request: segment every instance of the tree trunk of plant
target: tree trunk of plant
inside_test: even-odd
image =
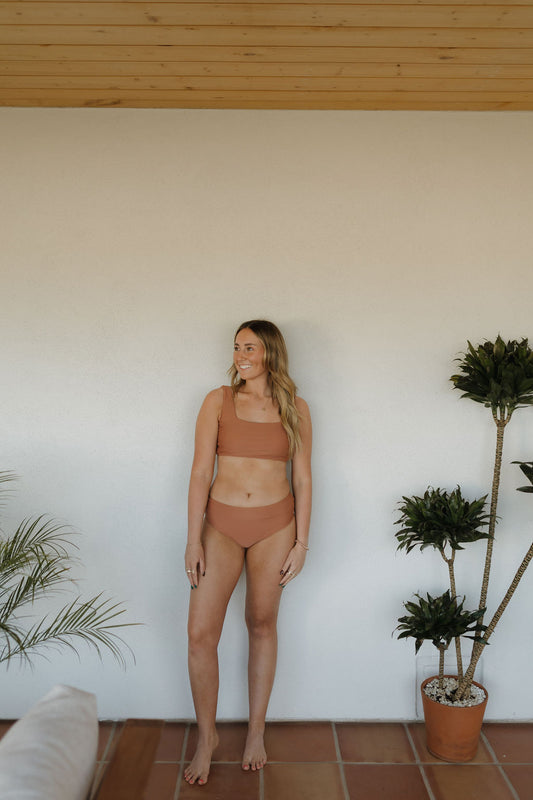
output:
[[[452,597],[456,600],[457,596],[454,569],[455,551],[452,550],[452,554],[450,558],[448,558],[442,553],[444,559],[448,566],[450,582],[450,588]],[[460,637],[455,637],[455,643],[458,681],[460,682],[463,678],[463,669],[462,654],[461,641]]]
[[[484,633],[484,643],[476,643],[478,650],[472,653],[472,658],[462,683],[458,686],[457,695],[458,699],[462,699],[470,689],[476,667],[482,652],[514,593],[529,564],[533,558],[533,542],[532,542],[507,592],[494,615],[489,625]]]
[[[479,608],[481,609],[486,607],[491,567],[496,521],[497,517],[496,515],[500,480],[504,435],[505,428],[512,414],[499,418],[493,413],[495,423],[497,427],[497,432],[495,458],[493,476],[489,523],[486,558],[480,597]]]
[[[497,517],[496,515],[500,480],[505,428],[511,417],[512,411],[505,417],[505,412],[501,412],[500,416],[493,410],[493,416],[497,429],[495,456],[490,510],[486,557],[478,609],[486,608],[492,560],[495,529]],[[458,698],[465,696],[470,689],[475,669],[485,645],[479,642],[475,642],[473,648],[469,666],[458,689]],[[479,621],[479,626],[483,625],[483,617]],[[481,636],[480,627],[478,631]]]
[[[444,688],[444,663],[446,650],[447,648],[442,645],[439,649],[439,688],[442,689]]]
[[[484,635],[486,641],[492,634],[515,591],[528,566],[533,557],[533,542],[532,542],[520,566],[517,571],[511,584],[508,590],[485,632]]]

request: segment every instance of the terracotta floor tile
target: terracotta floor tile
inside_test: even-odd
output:
[[[157,752],[156,750],[155,761],[177,762],[181,761],[184,738],[187,725],[183,723],[166,722],[162,731]]]
[[[337,760],[333,730],[330,722],[310,722],[308,723],[268,723],[266,727],[265,742],[269,762],[325,762]]]
[[[500,762],[529,763],[533,763],[533,723],[489,723],[483,726],[483,731]]]
[[[115,723],[111,721],[103,721],[99,723],[99,735],[97,755],[97,760],[100,761],[106,757],[106,749],[114,730]]]
[[[323,764],[267,764],[264,770],[264,800],[344,800],[344,794],[341,780],[340,767],[336,764],[327,763]]]
[[[179,777],[180,767],[178,764],[154,764],[151,771],[149,779],[144,791],[143,800],[173,800],[177,782]]]
[[[475,761],[465,765],[447,764],[430,755],[426,749],[424,724],[412,723],[407,726],[435,800],[533,800],[533,723],[486,723],[483,729],[484,736]],[[148,726],[157,726],[157,739],[141,786],[145,785],[143,800],[218,800],[260,800],[261,773],[243,772],[240,764],[246,733],[246,723],[223,723],[219,725],[220,742],[207,786],[189,786],[180,776],[180,763],[187,724],[158,721],[129,720],[130,733],[140,734]],[[420,767],[414,762],[404,724],[398,723],[336,723],[336,729],[342,757],[345,762],[344,772],[350,800],[429,800]],[[338,764],[332,725],[328,722],[267,723],[266,740],[269,762],[263,772],[264,800],[345,800],[340,768]],[[101,776],[109,772],[111,758],[116,754],[121,732],[129,732],[124,722],[101,722],[99,726],[98,764],[95,774],[95,786]],[[189,761],[194,751],[197,731],[192,725],[186,754]],[[137,756],[129,754],[124,789],[132,776],[130,766],[138,764]],[[0,737],[12,726],[12,721],[0,721]],[[487,741],[504,767],[494,765]]]
[[[105,774],[98,793],[99,800],[128,800],[136,794],[140,794],[147,784],[152,770],[155,756],[164,724],[164,720],[128,719],[123,727],[111,761],[106,766]]]
[[[244,772],[239,764],[213,764],[211,770],[207,784],[203,786],[188,785],[182,776],[178,800],[259,800],[259,790],[260,782],[259,773]]]
[[[425,728],[424,723],[410,723],[408,728],[413,740],[420,761],[424,763],[430,763],[443,764],[444,762],[431,754],[427,749],[426,745]],[[493,758],[481,738],[476,756],[470,764],[490,764],[494,763]]]
[[[459,765],[452,764],[443,766],[429,765],[423,767],[436,800],[481,800],[513,800],[513,796],[497,766],[483,765]]]
[[[213,755],[213,760],[219,762],[241,762],[247,731],[247,723],[221,723],[217,725],[219,737],[219,744]],[[195,724],[190,730],[185,757],[186,761],[190,761],[194,754],[196,748],[197,736],[197,728]]]
[[[520,800],[533,800],[533,765],[505,765],[504,771],[520,798]]]
[[[428,800],[428,795],[419,768],[413,765],[393,765],[345,764],[344,772],[350,800]],[[461,796],[461,800],[466,800],[466,796]],[[460,800],[460,795],[453,799]]]
[[[356,762],[370,762],[411,763],[416,761],[403,724],[369,723],[337,723],[336,728],[341,754],[343,761]]]

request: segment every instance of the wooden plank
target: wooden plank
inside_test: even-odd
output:
[[[210,0],[157,0],[153,2],[107,0],[0,0],[0,21],[6,23],[0,30],[0,102],[5,105],[29,105],[214,108],[451,108],[531,109],[533,90],[533,0],[440,0],[368,0],[364,2],[272,2],[268,0],[217,2]]]
[[[300,47],[306,46],[345,47],[428,47],[533,48],[533,29],[483,29],[363,28],[223,27],[195,26],[188,27],[152,26],[102,26],[98,27],[82,26],[31,25],[25,26],[13,25],[0,27],[0,44],[19,44],[118,45],[231,46],[257,47],[262,45]]]
[[[494,5],[507,7],[522,6],[528,7],[533,5],[533,0],[522,0],[518,2],[514,0],[384,0],[373,0],[372,5],[415,5],[420,7],[442,5],[466,6],[479,5],[490,6]],[[338,5],[352,6],[369,5],[368,1],[360,2],[349,0],[342,2],[338,0],[320,0],[320,2],[313,2],[309,0],[309,4],[321,6]],[[283,0],[277,0],[277,3],[272,0],[244,0],[244,4],[255,5],[272,5],[285,4]],[[180,4],[189,5],[192,0],[155,0],[160,5],[175,5]],[[116,5],[129,4],[138,0],[97,0],[102,3]],[[213,4],[213,0],[194,0],[194,5],[205,4]],[[81,5],[94,0],[67,0],[68,2]],[[55,0],[33,0],[32,1],[45,5]],[[23,2],[23,0],[4,0],[4,2],[12,4]],[[146,0],[139,4],[147,6],[152,4],[150,0]],[[226,0],[219,0],[219,2],[226,3]],[[306,0],[300,0],[304,5]]]
[[[439,0],[373,0],[372,5],[411,5],[424,6],[447,5],[462,6],[483,5],[490,6],[494,5],[501,6],[533,6],[533,0],[522,0],[518,2],[514,0],[476,0]],[[368,2],[360,2],[349,0],[343,3],[338,0],[320,0],[320,2],[312,2],[313,5],[325,6],[332,5],[345,5],[349,6],[368,5]],[[277,0],[277,3],[272,0],[244,0],[244,2],[256,6],[261,4],[268,5],[284,4],[284,0]],[[157,0],[158,5],[190,4],[192,0]],[[124,3],[136,2],[136,0],[97,0],[103,3],[117,5]],[[194,0],[195,5],[204,4],[213,4],[213,0]],[[80,5],[93,1],[91,0],[67,0]],[[45,5],[54,0],[31,0]],[[3,0],[7,3],[16,4],[22,0]],[[141,4],[147,6],[151,5],[151,1],[147,0]],[[218,0],[225,3],[227,0]],[[300,0],[305,4],[306,0]]]
[[[66,60],[44,61],[0,61],[0,75],[19,76],[37,75],[42,76],[106,76],[110,79],[125,76],[137,77],[162,76],[174,76],[263,77],[267,76],[280,77],[392,77],[399,76],[417,78],[499,78],[504,79],[533,78],[533,63],[520,65],[433,63],[358,63],[352,64],[287,62],[283,63],[197,62],[113,61],[70,61]]]
[[[0,76],[0,88],[31,90],[39,89],[46,93],[50,90],[65,89],[97,91],[106,90],[122,93],[131,92],[142,94],[153,91],[155,96],[160,93],[189,91],[200,92],[327,92],[344,93],[414,91],[431,92],[469,92],[510,93],[514,92],[533,93],[533,79],[465,78],[417,78],[396,76],[385,78],[378,77],[348,78],[331,77],[323,78],[235,77],[213,77],[193,76],[185,77],[151,76],[147,77],[117,76],[110,78],[106,76],[34,76]]]
[[[161,101],[156,104],[146,100],[136,100],[124,102],[119,100],[103,103],[78,103],[75,99],[65,98],[61,100],[45,98],[39,96],[14,102],[10,100],[4,101],[0,96],[0,107],[37,107],[68,108],[85,107],[98,108],[191,109],[250,110],[311,110],[334,111],[359,110],[400,111],[490,111],[494,112],[525,111],[533,111],[533,104],[529,102],[506,101],[497,103],[484,101],[479,103],[470,102],[450,102],[437,100],[433,102],[409,101],[372,102],[355,100],[349,103],[317,102],[310,102],[300,99],[284,98],[278,101],[248,100],[245,107],[232,99],[218,99],[213,103],[189,97],[178,104],[172,101]]]
[[[262,109],[385,110],[533,110],[533,96],[521,94],[489,96],[477,93],[465,93],[460,96],[449,93],[364,93],[345,96],[341,93],[254,93],[250,96],[239,93],[194,93],[188,92],[173,96],[155,97],[151,92],[148,97],[126,97],[111,93],[105,96],[101,93],[58,92],[44,96],[29,90],[20,91],[2,90],[0,94],[0,106],[80,107],[169,108],[252,108]]]
[[[420,64],[510,65],[533,64],[533,48],[479,48],[457,47],[274,47],[206,47],[105,45],[29,44],[4,44],[1,49],[3,61],[87,60],[124,62],[135,61],[170,63],[192,62],[219,63],[273,64],[277,62],[290,62],[297,64],[302,62],[348,64],[381,62],[387,64],[405,63]]]
[[[350,27],[440,28],[533,28],[533,6],[511,5],[492,6],[443,4],[439,5],[406,4],[402,5],[296,3],[212,3],[106,2],[35,2],[31,0],[20,2],[0,2],[0,24],[112,26],[245,26]]]
[[[84,89],[61,89],[53,88],[44,93],[47,97],[60,99],[62,96],[92,98],[96,103],[120,99],[124,101],[135,99],[157,102],[163,100],[179,102],[186,99],[192,94],[199,99],[215,101],[224,97],[232,98],[239,102],[247,100],[275,100],[283,97],[302,98],[312,101],[327,101],[330,95],[337,103],[351,102],[355,97],[378,101],[388,98],[401,99],[415,99],[427,102],[440,95],[456,101],[481,101],[500,102],[510,99],[526,102],[533,101],[533,91],[519,91],[515,92],[499,91],[490,92],[466,91],[440,92],[428,90],[422,91],[409,91],[397,90],[348,92],[310,91],[305,92],[293,91],[209,91],[159,90],[142,89],[132,90],[100,89],[96,90]],[[14,99],[18,96],[22,98],[38,94],[38,89],[10,89],[6,88],[1,90],[2,96]]]
[[[101,782],[96,797],[100,800],[142,800],[145,788],[148,781],[164,724],[163,720],[127,720],[122,730],[114,753]]]

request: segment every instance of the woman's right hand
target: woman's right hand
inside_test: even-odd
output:
[[[205,575],[205,558],[204,549],[201,543],[195,544],[188,544],[185,553],[185,567],[187,578],[188,578],[192,589],[197,588],[200,577]]]

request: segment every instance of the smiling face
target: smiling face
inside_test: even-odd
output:
[[[241,380],[248,380],[259,377],[266,372],[265,361],[265,348],[261,341],[253,331],[245,327],[236,334],[234,345],[234,364]]]

